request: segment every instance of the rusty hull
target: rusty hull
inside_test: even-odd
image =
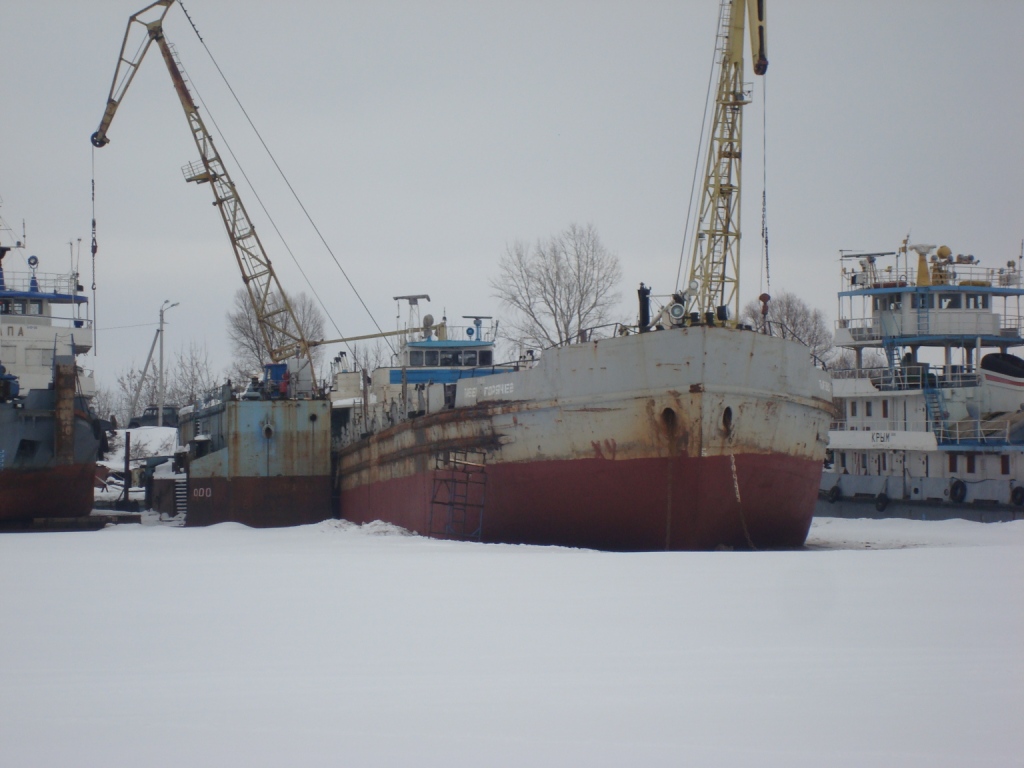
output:
[[[193,526],[232,521],[259,527],[295,525],[319,521],[335,515],[331,501],[330,404],[322,400],[279,400],[275,401],[226,401],[185,415],[181,426],[182,440],[190,445],[186,525]]]
[[[349,446],[338,453],[336,482],[340,490],[340,516],[358,522],[381,519],[429,536],[437,507],[438,459],[448,452],[473,450],[486,458],[482,541],[551,544],[618,550],[705,549],[720,546],[800,546],[806,536],[814,508],[831,408],[830,381],[811,362],[805,348],[793,342],[732,329],[690,328],[594,342],[547,352],[534,369],[459,382],[455,408],[411,419]]]

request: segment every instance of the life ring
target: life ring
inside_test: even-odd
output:
[[[966,497],[967,489],[966,484],[961,480],[957,479],[952,482],[949,493],[951,500],[955,502],[960,503],[964,501]]]
[[[884,512],[888,505],[889,501],[888,496],[884,493],[879,493],[875,499],[875,507],[876,511],[880,512]]]
[[[829,503],[834,503],[841,498],[841,492],[838,483],[828,490],[827,499]],[[1024,486],[1021,486],[1022,490],[1024,490]]]
[[[1024,506],[1024,486],[1017,486],[1013,488],[1011,495],[1011,499],[1014,505],[1019,506]]]

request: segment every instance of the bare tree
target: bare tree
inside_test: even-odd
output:
[[[387,363],[390,357],[390,350],[383,343],[381,339],[375,339],[372,344],[368,342],[364,344],[355,343],[351,344],[350,353],[353,370],[362,370],[369,373]]]
[[[234,361],[231,370],[232,378],[245,382],[254,372],[261,371],[264,364],[270,360],[250,299],[245,288],[239,288],[234,295],[232,308],[227,312],[228,334],[233,346]],[[322,339],[324,334],[324,315],[314,300],[305,293],[289,295],[289,302],[307,340]],[[324,353],[323,347],[314,347],[311,351],[314,364],[319,369]],[[283,335],[281,340],[272,340],[273,344],[283,343]],[[289,317],[287,329],[291,330]]]
[[[115,416],[120,427],[126,427],[138,413],[131,413],[131,405],[138,391],[138,410],[159,401],[159,367],[152,364],[143,381],[142,370],[134,365],[119,374],[113,388],[98,387],[92,403],[93,411],[102,418],[109,419],[111,415]],[[169,405],[185,405],[195,400],[198,395],[217,386],[220,375],[210,366],[207,348],[192,341],[187,348],[181,348],[166,364],[165,383],[165,402]]]
[[[856,367],[856,354],[852,349],[836,348],[836,353],[829,361],[829,367],[831,371],[851,370]],[[865,348],[862,352],[861,368],[867,369],[888,367],[887,359],[884,353],[877,349]]]
[[[513,243],[499,261],[499,278],[490,282],[495,296],[506,307],[513,311],[513,317],[505,319],[505,335],[518,345],[545,348],[577,340],[584,331],[613,322],[612,311],[620,296],[615,289],[622,276],[619,259],[603,245],[593,225],[580,226],[573,223],[567,229],[543,242],[539,240],[532,249],[523,240]]]
[[[741,321],[766,331],[771,335],[798,340],[808,346],[813,354],[821,360],[826,360],[834,354],[833,336],[828,326],[825,316],[819,309],[813,308],[795,294],[787,291],[781,291],[772,296],[768,304],[768,311],[766,316],[762,314],[763,304],[758,300],[750,301],[744,307],[741,313]]]
[[[193,402],[202,394],[216,387],[220,378],[210,365],[208,352],[205,346],[192,341],[187,348],[180,348],[166,377],[166,388],[165,397],[167,402],[183,405]]]

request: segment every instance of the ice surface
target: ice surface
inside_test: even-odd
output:
[[[817,519],[804,551],[616,554],[559,548],[465,544],[424,539],[380,523],[360,527],[336,520],[292,529],[256,530],[233,524],[193,529],[134,525],[93,532],[0,535],[0,766],[565,766],[1018,766],[1024,753],[1024,524]]]

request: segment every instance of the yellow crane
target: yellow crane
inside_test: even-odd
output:
[[[689,310],[705,317],[710,313],[721,323],[739,316],[739,287],[740,205],[742,151],[742,109],[751,99],[744,85],[743,42],[745,16],[749,17],[749,25],[754,72],[763,76],[767,69],[765,26],[765,0],[723,0],[720,15],[717,53],[719,57],[719,75],[700,204],[700,213],[693,245],[688,293],[690,300]]]
[[[241,200],[187,85],[183,70],[175,52],[164,36],[163,20],[175,0],[158,0],[130,17],[119,57],[106,107],[98,129],[91,137],[94,146],[103,147],[109,142],[107,131],[122,100],[151,44],[157,43],[182,106],[201,159],[182,167],[186,180],[198,184],[209,183],[228,235],[267,350],[272,362],[281,362],[292,356],[306,357],[315,386],[315,372],[309,344]],[[125,55],[136,24],[144,28],[146,37],[134,55]]]

